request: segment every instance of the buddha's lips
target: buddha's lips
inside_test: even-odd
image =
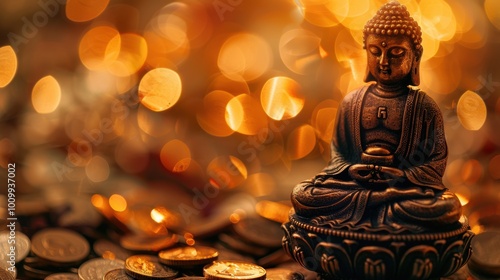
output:
[[[385,75],[389,75],[391,74],[391,70],[389,69],[379,69],[379,71],[380,73]]]

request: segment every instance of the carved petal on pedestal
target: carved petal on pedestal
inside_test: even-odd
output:
[[[465,232],[462,238],[462,239],[464,242],[464,250],[462,258],[463,258],[463,264],[467,263],[469,260],[472,254],[472,250],[471,243],[472,239],[475,235],[472,231],[468,230],[469,231]]]
[[[284,231],[284,235],[282,239],[282,246],[285,252],[290,256],[292,256],[292,251],[290,239],[291,239],[291,235],[289,229],[290,224],[289,223],[281,225],[281,229]]]
[[[299,264],[307,269],[314,271],[320,272],[318,261],[314,257],[314,251],[306,238],[305,238],[300,234],[296,232],[292,234],[292,256]]]
[[[360,276],[364,279],[368,280],[389,279],[397,279],[394,277],[396,268],[395,255],[389,250],[381,247],[371,246],[367,246],[358,251],[355,256],[354,261],[355,273]]]
[[[463,256],[464,250],[464,243],[461,239],[450,244],[443,253],[443,257],[441,261],[443,265],[442,269],[442,275],[447,276],[452,274],[460,268],[465,262],[464,255]],[[466,253],[470,256],[469,249],[465,249]]]
[[[413,280],[428,279],[433,274],[438,273],[439,267],[437,266],[439,258],[439,253],[434,247],[426,245],[419,245],[421,246],[416,246],[410,249],[405,253],[401,259],[399,274],[401,279],[404,277],[406,279]]]
[[[320,264],[323,270],[332,276],[340,278],[350,278],[353,272],[353,268],[351,260],[348,253],[343,247],[339,245],[326,242],[322,242],[317,245],[316,250],[316,255],[320,260]]]

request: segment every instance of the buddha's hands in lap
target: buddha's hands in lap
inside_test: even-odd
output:
[[[399,181],[403,180],[405,176],[404,172],[401,170],[396,168],[384,166],[380,166],[371,164],[355,164],[350,166],[348,170],[350,176],[355,180],[362,183],[366,183],[385,184],[392,185]]]

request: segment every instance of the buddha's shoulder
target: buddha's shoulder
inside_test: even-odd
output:
[[[417,91],[420,96],[419,100],[421,109],[426,111],[427,112],[426,116],[430,118],[436,118],[436,117],[440,118],[441,116],[441,111],[438,105],[434,99],[423,91],[417,88]]]
[[[353,102],[357,99],[361,97],[367,91],[371,84],[367,84],[367,85],[362,86],[351,91],[347,94],[345,95],[343,99],[343,103],[348,104],[352,103]]]
[[[421,96],[420,101],[424,107],[429,108],[427,107],[439,109],[438,108],[438,106],[435,100],[429,95],[425,92],[421,90],[417,87],[412,86],[410,89],[415,91]]]

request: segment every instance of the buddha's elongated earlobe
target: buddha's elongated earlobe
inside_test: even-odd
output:
[[[419,51],[416,51],[414,60],[412,64],[411,77],[411,81],[412,85],[417,86],[420,84],[420,73],[419,71],[421,58],[422,56],[423,49],[420,45],[420,47]]]
[[[375,77],[372,74],[369,69],[369,68],[367,63],[365,76],[364,78],[364,82],[367,82],[376,81]]]

